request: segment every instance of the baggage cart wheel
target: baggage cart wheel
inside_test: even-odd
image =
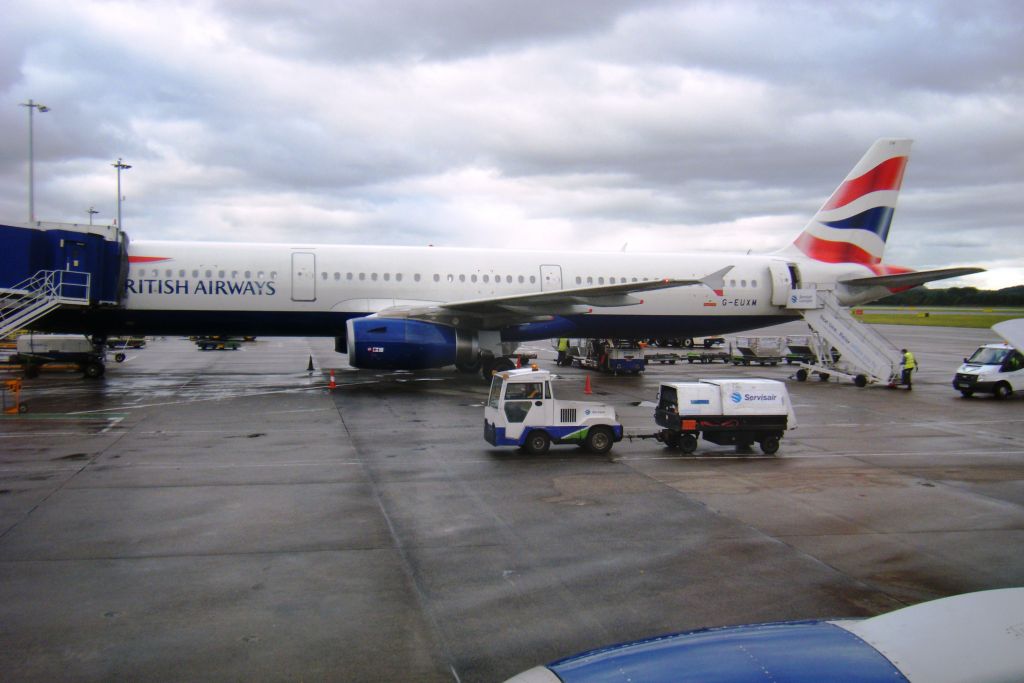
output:
[[[780,444],[780,439],[776,436],[771,435],[769,436],[765,436],[760,442],[760,449],[767,455],[774,455],[778,451]]]
[[[802,368],[797,371],[795,376],[798,381],[802,382],[806,381],[808,377],[808,373],[806,369]]]
[[[604,454],[610,451],[613,445],[614,441],[612,433],[606,427],[594,427],[589,430],[585,441],[587,449],[591,452],[597,454]]]
[[[857,375],[854,379],[854,383],[857,387],[862,388],[867,385],[867,379],[865,375]]]
[[[819,373],[819,381],[822,382],[826,382],[829,380],[830,376],[828,373]]]
[[[523,448],[527,453],[534,455],[540,455],[548,452],[550,445],[550,439],[546,432],[542,430],[535,430],[529,433],[524,443]]]
[[[120,363],[125,361],[126,359],[126,354],[122,352],[119,352],[115,354],[114,358],[116,362]]]
[[[681,434],[678,441],[680,450],[686,454],[691,454],[696,450],[697,444],[697,437],[692,434]]]

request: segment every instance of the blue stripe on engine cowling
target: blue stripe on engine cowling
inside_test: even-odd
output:
[[[562,659],[547,666],[565,683],[633,680],[648,683],[688,682],[713,683],[762,683],[766,680],[786,681],[790,683],[818,683],[822,681],[841,681],[845,683],[906,682],[906,678],[889,660],[859,638],[839,627],[823,621],[807,621],[757,625],[695,631],[617,645]]]

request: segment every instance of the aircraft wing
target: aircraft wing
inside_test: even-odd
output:
[[[994,325],[991,328],[1018,351],[1024,354],[1024,318],[1003,321]]]
[[[856,278],[844,280],[839,280],[840,284],[868,287],[875,286],[881,286],[889,288],[911,288],[932,281],[982,272],[986,269],[974,267],[960,267],[922,271],[917,271],[887,275]]]
[[[377,312],[374,316],[384,318],[409,318],[486,329],[515,324],[548,320],[557,315],[586,314],[596,307],[612,307],[638,305],[644,302],[637,295],[645,292],[677,287],[701,285],[720,293],[724,287],[724,276],[733,266],[727,267],[698,279],[685,279],[667,278],[650,281],[563,289],[449,302],[435,305],[417,306],[395,306]]]

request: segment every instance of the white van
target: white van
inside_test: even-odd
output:
[[[1008,398],[1016,390],[1024,388],[1024,356],[1011,345],[1004,343],[992,343],[980,346],[970,358],[966,358],[953,379],[953,386],[966,398],[978,392],[991,393],[998,399]]]

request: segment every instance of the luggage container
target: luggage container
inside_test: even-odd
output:
[[[686,453],[693,453],[700,437],[718,445],[734,445],[743,451],[757,442],[763,452],[770,455],[777,452],[785,432],[796,427],[796,420],[785,384],[778,381],[762,379],[717,379],[694,382],[661,382],[654,418],[662,429],[655,438]]]

